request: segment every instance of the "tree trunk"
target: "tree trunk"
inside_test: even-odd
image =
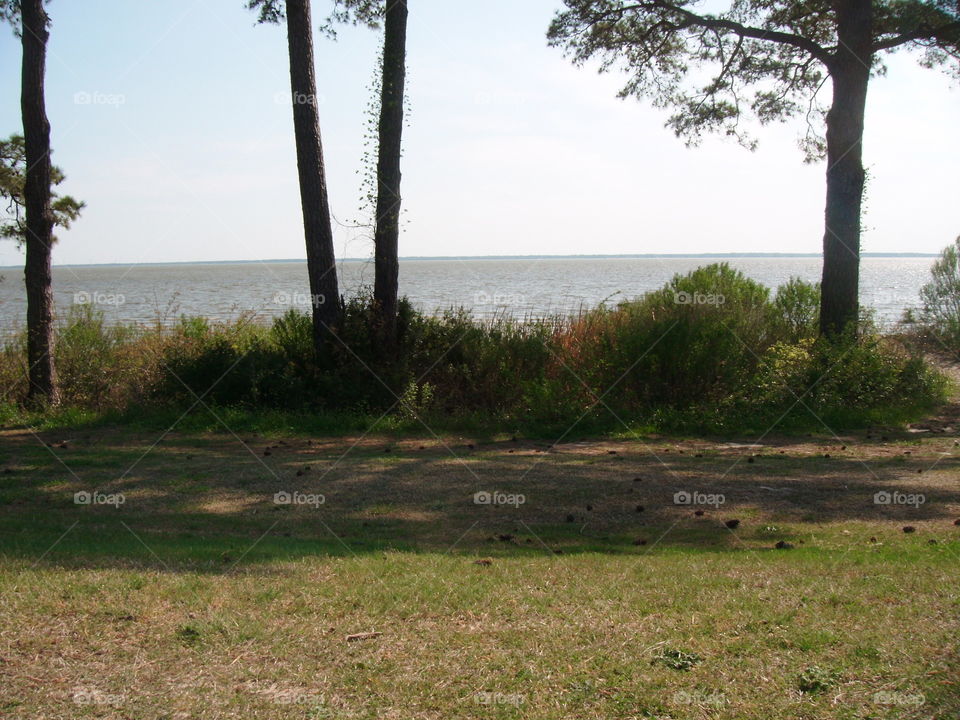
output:
[[[387,347],[395,345],[397,340],[398,288],[399,263],[398,252],[401,199],[401,156],[404,109],[406,58],[407,0],[388,0],[385,15],[385,33],[382,76],[381,105],[378,133],[379,137],[375,242],[375,277],[374,296],[383,339]]]
[[[859,313],[859,278],[861,211],[865,177],[862,159],[862,143],[866,100],[872,61],[872,0],[842,0],[837,4],[839,48],[830,68],[833,87],[833,102],[827,117],[827,188],[821,295],[820,329],[822,336],[835,337],[850,329],[855,329]]]
[[[319,122],[314,63],[310,0],[286,0],[286,10],[293,113],[300,190],[312,306],[314,346],[318,353],[322,352],[330,332],[339,324],[341,311],[329,203]]]
[[[27,300],[27,351],[29,387],[27,401],[31,405],[55,404],[59,401],[54,360],[54,310],[52,288],[52,272],[53,216],[51,206],[50,126],[45,109],[44,84],[48,18],[43,7],[43,0],[23,0],[21,5],[23,54],[21,107],[25,144],[26,173],[24,191],[26,218],[26,237],[25,284]]]

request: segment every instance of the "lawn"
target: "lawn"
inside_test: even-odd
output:
[[[3,430],[0,434],[0,712],[2,718],[646,718],[675,719],[956,718],[960,710],[960,450],[951,434],[875,432],[839,437],[764,438],[759,445],[674,437],[551,445],[506,438],[319,438],[170,432],[166,435],[103,427],[60,431]],[[687,493],[695,503],[676,504],[676,493]]]

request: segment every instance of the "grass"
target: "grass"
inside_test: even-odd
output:
[[[960,582],[960,487],[956,482],[960,453],[951,435],[898,433],[764,440],[760,447],[708,439],[654,438],[566,443],[450,436],[430,440],[378,434],[340,438],[172,431],[164,436],[125,426],[88,426],[68,429],[0,431],[0,712],[4,718],[659,718],[786,719],[955,717],[960,710]],[[685,490],[724,495],[718,508],[674,505],[674,493]],[[880,490],[925,496],[916,506],[874,504]],[[118,506],[74,504],[74,492],[124,495]],[[276,505],[275,492],[324,495],[317,505]],[[522,505],[476,505],[474,493],[499,491]]]

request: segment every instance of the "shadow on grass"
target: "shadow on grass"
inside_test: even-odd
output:
[[[813,550],[818,537],[844,541],[834,524],[859,523],[863,537],[896,538],[900,553],[926,551],[929,538],[948,548],[960,539],[960,490],[955,481],[960,459],[929,446],[914,451],[882,447],[860,458],[836,448],[829,456],[790,444],[751,448],[704,442],[538,444],[524,441],[442,443],[393,438],[273,440],[255,435],[169,435],[159,439],[127,430],[64,434],[7,433],[0,456],[0,555],[28,562],[76,567],[136,566],[219,573],[311,556],[346,557],[391,551],[523,557],[591,553],[642,556],[651,553],[768,552],[780,541],[792,544],[798,556]],[[122,504],[75,504],[75,493],[100,493],[100,499],[124,497]],[[702,496],[689,505],[677,504],[677,492]],[[276,504],[276,493],[286,493],[303,503]],[[904,525],[920,525],[917,534],[903,535]]]

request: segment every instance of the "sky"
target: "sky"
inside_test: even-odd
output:
[[[408,43],[410,116],[404,144],[402,256],[536,255],[729,252],[820,252],[823,231],[824,165],[805,165],[797,143],[804,121],[754,130],[761,143],[753,153],[724,138],[708,138],[699,148],[688,148],[664,126],[667,112],[640,101],[615,96],[625,77],[573,66],[560,49],[548,47],[544,34],[560,0],[411,0]],[[258,26],[243,0],[53,0],[46,89],[55,161],[68,175],[59,189],[88,203],[80,221],[59,235],[56,264],[249,260],[304,257],[284,27]],[[940,71],[922,69],[909,53],[891,57],[888,75],[871,83],[864,149],[869,178],[864,252],[937,252],[960,234],[956,173],[960,147],[960,88]],[[336,42],[316,35],[317,84],[338,257],[369,257],[372,249],[359,212],[371,90],[380,36],[367,29],[345,28]],[[19,132],[19,42],[8,31],[0,35],[0,134]],[[20,265],[23,256],[11,242],[0,245],[0,265]],[[329,8],[328,0],[313,0],[315,25]]]

